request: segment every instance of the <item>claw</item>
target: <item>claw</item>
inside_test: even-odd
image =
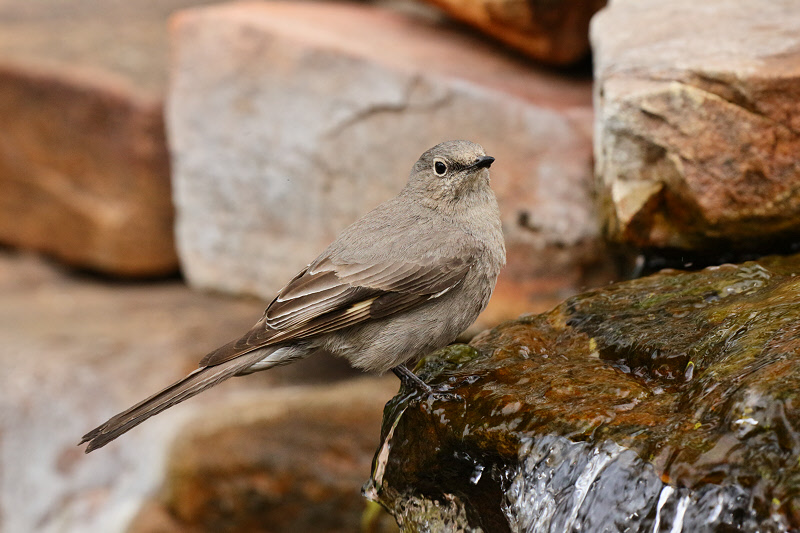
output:
[[[426,383],[403,364],[401,364],[391,369],[400,380],[403,387],[417,392],[421,395],[433,400],[448,401],[463,401],[463,398],[457,394],[435,389]]]

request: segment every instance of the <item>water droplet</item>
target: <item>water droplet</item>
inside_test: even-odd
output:
[[[470,478],[470,482],[475,485],[480,481],[483,472],[485,467],[483,465],[477,464],[479,465],[476,465],[474,470]]]

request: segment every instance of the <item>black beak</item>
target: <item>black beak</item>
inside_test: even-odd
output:
[[[489,168],[495,160],[495,158],[490,156],[482,156],[477,159],[471,166],[471,168]]]

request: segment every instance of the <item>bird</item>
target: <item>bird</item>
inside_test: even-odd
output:
[[[497,199],[490,186],[489,169],[495,160],[480,145],[463,139],[439,143],[422,154],[412,168],[407,183],[395,197],[383,203],[349,226],[316,258],[279,291],[254,326],[242,336],[208,353],[192,373],[117,415],[85,434],[79,444],[88,443],[85,453],[98,449],[155,415],[227,379],[284,365],[322,351],[345,358],[356,369],[381,373],[392,370],[403,383],[428,393],[432,389],[407,367],[406,363],[447,345],[472,324],[487,305],[505,261],[505,247]]]

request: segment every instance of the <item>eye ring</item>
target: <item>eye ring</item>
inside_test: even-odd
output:
[[[447,173],[448,168],[446,163],[440,159],[435,159],[433,167],[435,175],[442,177]]]

